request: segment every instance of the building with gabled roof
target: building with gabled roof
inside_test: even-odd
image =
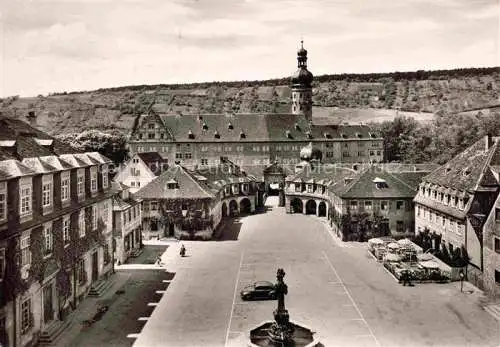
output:
[[[419,181],[430,171],[422,171],[427,167],[416,167],[412,165],[386,164],[364,164],[348,165],[344,163],[336,164],[321,163],[322,154],[320,150],[309,144],[301,152],[301,162],[296,166],[297,170],[294,174],[287,176],[285,180],[285,205],[288,213],[299,213],[310,214],[325,218],[339,237],[345,240],[364,240],[368,237],[377,235],[388,234],[395,236],[413,236],[414,217],[412,201],[417,192]]]
[[[135,154],[129,159],[130,160],[119,167],[113,180],[121,183],[129,187],[131,193],[134,193],[146,185],[161,174],[163,172],[168,169],[168,160],[160,156],[158,152],[144,152]]]
[[[416,234],[425,234],[431,238],[432,247],[437,252],[443,252],[443,247],[447,248],[447,253],[454,257],[468,258],[467,278],[480,287],[484,287],[483,276],[485,269],[485,245],[490,245],[492,250],[494,242],[491,238],[497,232],[491,231],[485,232],[485,225],[495,225],[486,221],[491,218],[500,187],[499,180],[500,152],[499,137],[485,136],[443,165],[424,177],[414,201],[416,208],[415,212]],[[489,270],[495,271],[500,270],[500,266],[490,266]],[[483,239],[486,232],[490,240]],[[490,255],[496,253],[489,251]],[[495,277],[490,275],[490,279]]]
[[[141,199],[134,196],[130,191],[129,187],[119,183],[114,182],[111,184],[119,186],[120,193],[114,196],[112,201],[113,217],[113,234],[116,246],[114,250],[113,259],[118,265],[123,264],[131,257],[138,255],[141,251],[142,241],[142,232],[141,228],[142,222],[142,210]]]
[[[81,152],[18,120],[0,117],[0,293],[0,319],[4,322],[0,336],[0,345],[27,346],[37,345],[41,340],[52,341],[58,331],[65,326],[64,320],[70,310],[81,302],[88,293],[98,295],[100,285],[112,271],[112,197],[119,192],[109,185],[108,167],[112,162],[107,158],[95,152]]]
[[[247,175],[235,164],[227,160],[223,160],[219,165],[191,170],[181,165],[176,164],[136,192],[135,196],[143,200],[143,232],[146,239],[153,237],[174,237],[180,239],[208,239],[213,237],[223,217],[232,216],[254,212],[256,207],[263,204],[263,198],[260,183],[252,177]]]
[[[290,82],[292,103],[290,113],[257,113],[253,114],[233,113],[205,114],[168,114],[161,103],[153,103],[147,113],[139,116],[132,130],[129,144],[131,153],[146,152],[158,152],[172,163],[176,162],[188,167],[217,165],[221,157],[229,159],[240,166],[259,165],[269,165],[276,161],[285,164],[297,164],[299,150],[310,142],[314,143],[325,154],[324,163],[351,162],[383,162],[383,139],[367,125],[350,125],[340,124],[322,125],[314,123],[312,107],[312,75],[307,68],[307,52],[303,47],[297,51],[297,70],[292,76]]]

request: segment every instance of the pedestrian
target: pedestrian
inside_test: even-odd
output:
[[[160,266],[161,264],[161,257],[159,254],[156,258],[156,265]]]
[[[401,273],[401,281],[403,286],[405,286],[409,283],[408,278],[408,274],[407,270],[403,270]]]

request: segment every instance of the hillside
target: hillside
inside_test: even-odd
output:
[[[63,93],[34,97],[11,97],[0,99],[0,113],[30,121],[42,130],[52,134],[79,132],[86,129],[117,130],[126,134],[131,129],[136,115],[147,110],[154,101],[164,112],[202,113],[225,112],[290,112],[290,92],[287,79],[263,81],[219,82],[178,85],[133,86],[103,89],[92,91]],[[483,108],[500,103],[500,72],[497,68],[423,71],[403,73],[355,75],[327,75],[315,77],[313,94],[314,116],[319,122],[362,122],[391,120],[398,113],[409,115],[421,121],[429,121],[435,112],[454,113]]]

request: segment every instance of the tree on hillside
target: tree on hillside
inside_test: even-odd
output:
[[[404,161],[412,149],[411,146],[414,134],[418,126],[417,122],[414,118],[402,116],[398,116],[392,121],[386,121],[381,124],[380,129],[381,134],[384,139],[384,144],[386,161],[390,162],[395,161]]]
[[[58,139],[71,145],[78,149],[86,151],[93,151],[98,152],[112,160],[116,164],[120,164],[128,158],[127,139],[124,135],[117,133],[107,133],[96,130],[88,130],[81,133],[66,134],[58,136]]]

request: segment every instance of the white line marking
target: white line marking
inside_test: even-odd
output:
[[[244,252],[242,251],[240,258],[240,262],[236,279],[234,289],[233,300],[231,308],[230,318],[228,324],[226,337],[225,346],[227,346],[230,332],[230,330],[234,308],[237,292],[238,285],[243,261]]]
[[[158,290],[157,289],[156,294],[163,294],[167,291],[163,290]]]
[[[382,345],[380,343],[374,334],[373,331],[356,304],[351,295],[345,286],[345,285],[341,280],[335,268],[328,257],[325,251],[322,251],[325,259],[327,263],[335,274],[341,283],[342,286],[345,292],[349,298],[357,312],[368,329],[372,338],[374,339],[378,347]]]
[[[140,317],[139,316],[138,321],[148,321],[149,317]]]
[[[148,303],[147,306],[152,306],[156,307],[159,303]]]
[[[140,334],[138,333],[131,333],[133,334],[129,334],[128,333],[127,338],[136,339],[138,338]]]

